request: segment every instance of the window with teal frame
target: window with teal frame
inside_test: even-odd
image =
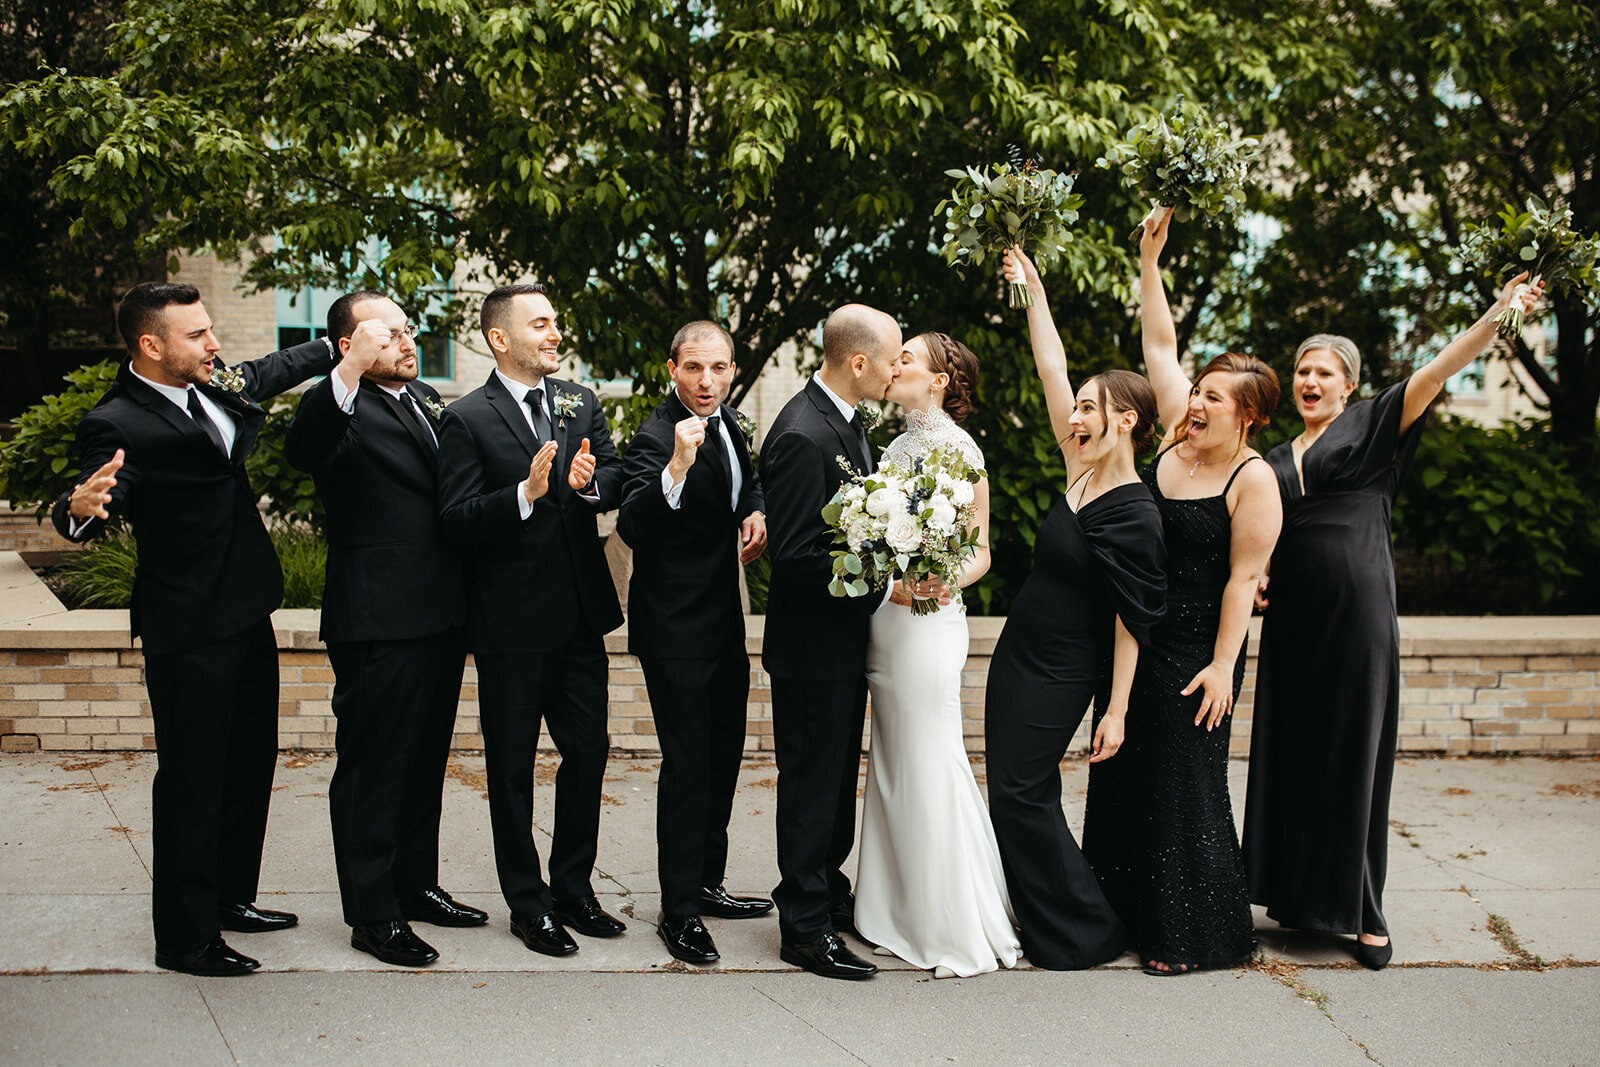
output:
[[[326,335],[327,308],[342,294],[336,290],[309,287],[298,290],[277,289],[275,293],[276,309],[277,344],[280,349]],[[416,337],[421,378],[447,380],[453,378],[453,340],[447,333],[425,332]],[[407,308],[407,315],[414,321],[420,321],[418,309]]]

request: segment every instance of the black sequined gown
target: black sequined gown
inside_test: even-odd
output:
[[[1160,511],[1168,557],[1167,613],[1142,646],[1128,711],[1125,743],[1115,757],[1091,767],[1083,849],[1112,905],[1132,931],[1142,960],[1190,968],[1228,967],[1249,954],[1255,945],[1246,876],[1228,794],[1227,766],[1231,717],[1211,731],[1193,725],[1203,693],[1181,696],[1181,691],[1213,658],[1222,594],[1230,574],[1230,517],[1225,499],[1237,469],[1220,496],[1174,500],[1163,496],[1156,477],[1161,455],[1145,469],[1144,478]],[[1245,658],[1241,647],[1233,683],[1235,701],[1243,678]]]

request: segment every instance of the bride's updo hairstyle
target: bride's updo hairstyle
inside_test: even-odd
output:
[[[1219,372],[1229,372],[1237,375],[1230,394],[1238,407],[1244,432],[1240,435],[1239,448],[1243,448],[1246,440],[1268,423],[1279,402],[1280,388],[1277,376],[1270,366],[1254,357],[1238,353],[1222,353],[1208,362],[1194,380],[1193,386],[1197,390],[1208,375]],[[1181,441],[1187,433],[1191,419],[1186,412],[1173,431],[1175,440]]]
[[[1137,421],[1129,434],[1135,457],[1144,456],[1156,446],[1158,439],[1156,428],[1158,409],[1155,391],[1147,379],[1141,375],[1124,369],[1111,369],[1094,376],[1089,382],[1096,384],[1101,410],[1114,413],[1133,412]]]
[[[919,334],[929,353],[929,368],[934,374],[947,373],[949,381],[942,399],[942,409],[959,425],[971,412],[979,380],[979,366],[977,358],[965,345],[943,333],[930,331]]]

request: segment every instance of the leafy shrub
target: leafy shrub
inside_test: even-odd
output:
[[[127,608],[131,603],[137,552],[135,537],[125,530],[110,530],[81,551],[73,553],[54,573],[57,588],[70,606],[89,608]],[[327,546],[318,534],[304,527],[274,524],[268,529],[284,574],[284,608],[320,608],[323,596]]]
[[[42,520],[60,493],[70,486],[78,474],[76,427],[114,382],[119,364],[113,360],[74,369],[63,378],[72,387],[60,393],[49,395],[15,419],[16,435],[0,445],[0,498],[7,499],[18,510],[32,508]]]
[[[1583,489],[1545,423],[1484,428],[1468,420],[1445,415],[1426,428],[1413,468],[1401,489],[1394,513],[1395,543],[1402,554],[1427,563],[1426,572],[1411,576],[1419,588],[1399,590],[1401,611],[1537,612],[1557,607],[1569,610],[1594,610],[1594,562],[1600,554],[1600,505]]]

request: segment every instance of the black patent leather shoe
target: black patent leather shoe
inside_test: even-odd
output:
[[[405,919],[412,922],[425,922],[436,926],[453,927],[467,927],[481,925],[488,921],[487,912],[456,901],[439,886],[419,891],[402,901],[402,912]]]
[[[726,919],[751,918],[766,914],[773,908],[773,901],[764,898],[752,897],[736,897],[728,893],[721,884],[713,888],[702,888],[697,903],[700,915]]]
[[[402,966],[424,967],[438,959],[438,952],[414,934],[409,925],[401,919],[382,923],[353,926],[350,941],[352,947],[369,954],[386,963]]]
[[[838,933],[830,931],[812,940],[801,942],[784,941],[781,946],[780,956],[783,961],[824,977],[848,980],[866,979],[877,973],[878,967],[858,957],[847,947]]]
[[[837,931],[851,934],[860,937],[854,921],[855,907],[855,895],[851,892],[841,901],[833,905],[830,910],[830,917],[833,927]]]
[[[596,897],[590,896],[580,901],[556,904],[554,914],[561,924],[587,936],[602,938],[608,938],[622,935],[627,928],[623,922],[605,912],[600,906]]]
[[[213,977],[239,976],[253,972],[259,968],[259,962],[232,949],[221,938],[217,938],[189,953],[169,953],[157,948],[154,961],[158,967],[198,976]]]
[[[298,917],[292,913],[259,908],[253,903],[221,904],[218,909],[218,921],[221,929],[238,932],[270,932],[289,928],[297,925]]]
[[[699,916],[665,916],[656,929],[673,957],[684,962],[699,965],[711,964],[719,960],[720,955],[709,932]]]
[[[509,928],[529,949],[547,955],[557,957],[570,955],[578,951],[578,945],[550,912],[539,916],[512,915]]]

